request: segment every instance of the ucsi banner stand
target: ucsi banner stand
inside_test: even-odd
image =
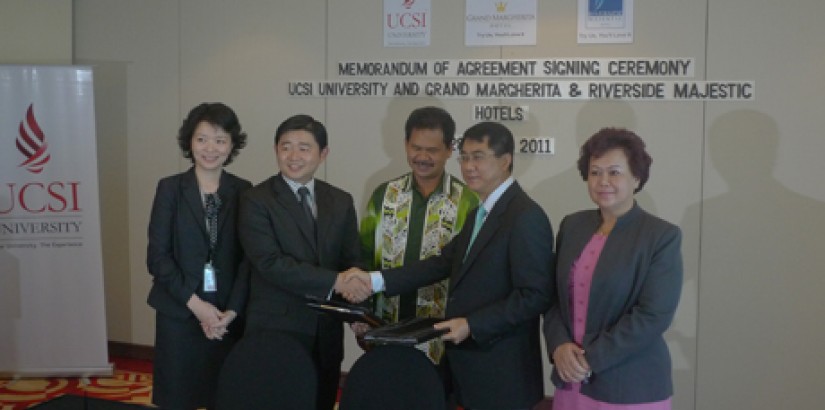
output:
[[[27,66],[0,66],[0,376],[10,377],[110,375],[113,368],[108,362],[104,304],[92,70],[85,67]]]

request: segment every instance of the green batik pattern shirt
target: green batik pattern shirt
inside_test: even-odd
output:
[[[382,184],[374,191],[361,224],[361,237],[364,256],[370,269],[377,270],[402,266],[407,263],[439,254],[442,247],[458,234],[465,221],[467,213],[479,205],[478,196],[456,178],[446,173],[442,181],[427,199],[416,190],[413,175],[408,174]],[[416,317],[434,317],[443,318],[447,296],[448,279],[438,283],[420,288],[417,293]],[[374,308],[376,313],[390,324],[399,321],[399,296],[387,297],[381,292],[374,297]],[[417,346],[436,363],[440,362],[444,349],[440,338]]]

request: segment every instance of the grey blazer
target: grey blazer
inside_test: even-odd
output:
[[[542,209],[514,182],[503,194],[488,215],[471,248],[467,251],[477,209],[469,214],[461,232],[442,249],[441,255],[383,271],[387,295],[395,295],[449,277],[450,281],[446,311],[446,318],[466,317],[472,335],[458,346],[447,342],[447,358],[454,377],[454,384],[460,405],[471,408],[530,408],[544,397],[539,317],[550,307],[553,293],[552,267],[553,232],[548,218]]]
[[[634,204],[633,208],[619,219],[607,240],[594,270],[582,348],[593,372],[589,384],[582,385],[582,393],[597,400],[613,403],[640,403],[664,400],[672,395],[671,360],[663,335],[671,323],[680,297],[683,272],[681,252],[681,232],[678,227],[649,214]],[[550,357],[557,346],[573,341],[568,283],[572,266],[602,222],[599,210],[585,210],[566,216],[561,223],[557,240],[556,288],[558,292],[558,303],[546,313],[543,329]],[[558,389],[564,385],[555,369],[551,377]]]

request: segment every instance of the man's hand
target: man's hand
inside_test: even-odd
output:
[[[352,330],[356,337],[363,337],[366,333],[372,329],[373,328],[369,325],[365,323],[361,322],[354,322],[350,324],[351,331]]]
[[[362,322],[354,322],[349,325],[351,329],[355,335],[357,344],[364,350],[366,351],[370,350],[370,346],[364,341],[364,335],[373,328],[369,325]]]
[[[449,332],[443,335],[442,339],[449,341],[455,344],[459,344],[469,337],[470,333],[469,325],[466,318],[460,317],[437,323],[433,326],[437,329],[449,329]]]
[[[334,286],[335,292],[339,294],[352,303],[359,303],[363,301],[372,294],[372,289],[370,275],[364,271],[354,267],[339,273]]]

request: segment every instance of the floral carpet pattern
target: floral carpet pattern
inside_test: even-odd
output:
[[[0,379],[0,410],[13,410],[26,409],[65,394],[70,394],[120,402],[149,405],[151,401],[152,375],[151,370],[151,363],[132,360],[116,359],[111,359],[115,366],[113,377],[68,378],[36,378],[12,379]]]

